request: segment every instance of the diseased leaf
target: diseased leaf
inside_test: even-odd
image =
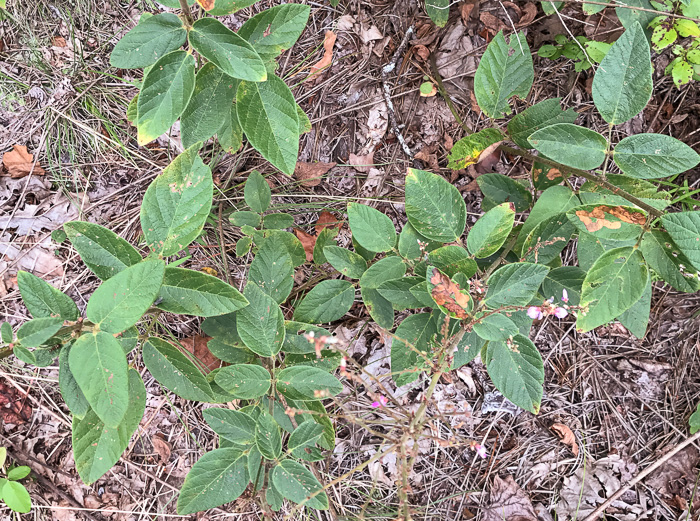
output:
[[[463,319],[468,318],[473,307],[473,303],[467,289],[463,288],[437,269],[438,268],[432,267],[428,267],[428,289],[434,301],[442,311],[454,318]]]
[[[285,245],[277,241],[271,240],[266,240],[258,251],[250,266],[249,275],[249,280],[255,283],[265,293],[271,297],[279,304],[285,301],[290,294],[294,284],[294,265]]]
[[[428,255],[428,263],[436,267],[441,271],[450,277],[454,277],[458,273],[464,274],[467,278],[471,278],[477,271],[477,263],[472,259],[464,248],[454,245],[447,245],[431,251]]]
[[[583,232],[587,232],[599,238],[610,240],[618,240],[622,241],[632,239],[639,236],[647,219],[645,212],[634,207],[626,206],[586,205],[573,208],[567,212],[567,216],[573,225]]]
[[[342,385],[334,376],[319,368],[300,365],[284,368],[277,375],[277,390],[283,395],[293,400],[305,401],[310,400],[315,400],[336,395],[342,391]]]
[[[321,485],[311,471],[307,469],[299,463],[290,459],[282,460],[272,471],[271,477],[276,490],[284,497],[298,504],[302,503],[309,508],[323,510],[325,510],[329,508],[328,498]]]
[[[504,134],[500,130],[492,128],[487,128],[472,134],[466,136],[455,143],[452,148],[448,157],[448,168],[455,170],[463,169],[470,165],[480,162],[485,157],[489,156],[495,149],[505,138]]]
[[[640,248],[643,256],[650,267],[666,282],[677,290],[689,293],[700,291],[700,283],[697,270],[693,270],[693,264],[675,244],[668,233],[660,230],[650,230],[643,236]]]
[[[449,19],[449,12],[450,0],[426,0],[425,7],[427,13],[431,20],[439,27],[444,27]]]
[[[667,214],[661,217],[661,222],[666,229],[673,240],[690,261],[696,270],[700,270],[700,242],[697,237],[700,237],[700,211],[694,211],[690,212],[686,212]]]
[[[484,195],[493,206],[511,201],[515,206],[516,212],[523,212],[528,209],[532,200],[532,196],[528,190],[521,184],[504,175],[496,173],[487,173],[478,177],[476,181]]]
[[[270,8],[248,19],[238,31],[238,35],[245,39],[251,44],[263,61],[274,60],[283,52],[291,48],[298,39],[306,26],[310,13],[310,6],[295,4],[285,4]]]
[[[282,443],[279,425],[269,413],[263,410],[257,418],[256,423],[256,428],[255,439],[256,445],[261,454],[265,459],[272,460],[279,458],[282,450]]]
[[[670,136],[658,134],[637,134],[624,139],[614,148],[613,157],[615,162],[625,174],[640,179],[656,179],[673,175],[692,169],[700,162],[700,155],[684,143]]]
[[[217,384],[236,398],[248,400],[258,398],[266,393],[269,389],[271,384],[270,373],[264,368],[257,365],[239,364],[222,368],[217,372],[215,380]]]
[[[407,316],[399,325],[395,332],[391,347],[391,366],[392,376],[398,387],[414,381],[418,378],[420,372],[425,366],[424,359],[418,354],[429,352],[429,343],[437,333],[437,325],[430,313],[421,313]]]

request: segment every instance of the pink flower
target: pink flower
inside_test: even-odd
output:
[[[563,289],[563,295],[561,300],[565,303],[568,303],[569,299],[568,297],[568,293],[566,289]]]
[[[565,318],[568,314],[568,313],[566,309],[561,307],[557,307],[554,313],[554,314],[557,318],[561,319]]]
[[[374,401],[371,405],[372,408],[377,408],[388,405],[388,400],[385,396],[380,396],[378,401]]]
[[[474,450],[476,451],[477,455],[484,459],[487,457],[487,453],[486,448],[479,444],[474,445]]]
[[[528,317],[532,318],[534,320],[539,320],[543,318],[543,314],[541,308],[536,306],[532,306],[528,308],[527,313]]]

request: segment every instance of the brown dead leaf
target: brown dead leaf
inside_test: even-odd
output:
[[[646,221],[645,216],[639,212],[632,212],[625,208],[620,206],[612,207],[602,205],[592,209],[590,212],[583,210],[575,211],[576,214],[589,232],[600,231],[603,227],[613,230],[621,228],[621,222],[637,225],[644,225]],[[608,220],[608,215],[613,216],[619,220],[614,221]]]
[[[334,162],[328,163],[322,162],[310,163],[298,161],[294,173],[294,177],[299,181],[302,186],[309,187],[314,187],[319,185],[322,181],[321,177],[338,164]]]
[[[430,52],[428,48],[424,45],[415,45],[413,48],[414,54],[415,54],[422,60],[427,62],[429,58],[430,54]]]
[[[55,278],[62,277],[64,273],[62,262],[57,256],[52,253],[50,237],[38,244],[28,245],[21,249],[11,244],[6,244],[0,248],[0,261],[3,255],[11,261],[10,266],[14,268],[29,271],[40,277],[46,277]]]
[[[537,14],[537,8],[535,4],[531,2],[527,2],[522,8],[521,11],[523,11],[519,21],[516,25],[516,29],[530,24],[535,18]]]
[[[197,0],[197,2],[205,11],[209,11],[213,9],[215,6],[215,0]]]
[[[439,170],[439,165],[437,155],[435,152],[435,146],[424,146],[421,151],[415,154],[415,158],[423,162],[427,166],[426,170],[434,171]]]
[[[473,2],[465,1],[460,6],[460,15],[465,26],[468,25],[469,20],[478,2]]]
[[[310,234],[300,229],[296,228],[295,227],[294,231],[297,237],[300,241],[305,251],[307,261],[312,262],[313,260],[313,253],[317,237]]]
[[[4,153],[2,157],[2,162],[6,172],[13,178],[23,178],[31,172],[35,175],[44,175],[45,171],[38,164],[34,166],[34,155],[28,153],[26,146],[20,145],[14,145],[12,151]]]
[[[65,39],[61,36],[54,36],[52,39],[52,45],[54,46],[63,48],[67,46],[67,43]]]
[[[484,515],[482,519],[485,521],[537,521],[537,517],[530,499],[528,495],[516,484],[512,476],[508,475],[504,480],[496,475],[490,494],[489,504],[483,511]]]
[[[368,173],[373,166],[374,162],[374,151],[370,151],[367,155],[361,155],[349,154],[348,164],[353,167],[356,171],[363,173]]]
[[[508,29],[507,28],[506,24],[501,20],[495,16],[490,13],[486,12],[482,12],[479,17],[481,21],[484,25],[486,29],[491,35],[491,36],[495,36],[499,31]]]
[[[659,492],[664,497],[669,498],[673,495],[678,495],[690,500],[689,493],[692,489],[693,482],[697,473],[694,469],[700,462],[700,453],[696,448],[691,445],[680,451],[646,480],[646,484],[653,489]]]
[[[316,233],[320,234],[323,229],[330,227],[334,227],[339,228],[342,226],[342,222],[336,216],[331,213],[327,211],[323,211],[320,215],[315,226]]]
[[[61,500],[58,504],[52,504],[51,507],[60,507],[58,508],[51,508],[52,521],[78,521],[75,510],[74,510],[72,504],[65,500]]]
[[[12,386],[0,381],[0,417],[1,423],[6,423],[18,425],[24,423],[30,419],[33,411],[31,406],[29,405],[27,397],[22,395],[22,393]]]
[[[152,438],[152,444],[155,452],[159,455],[160,459],[163,464],[167,464],[170,458],[172,449],[171,445],[159,434],[155,434]]]
[[[207,372],[222,366],[222,362],[209,351],[207,344],[211,337],[199,335],[194,335],[194,336],[181,340],[182,345],[200,361],[205,367]]]
[[[434,268],[430,278],[430,284],[432,284],[431,294],[436,303],[454,314],[457,318],[462,319],[468,318],[468,314],[467,310],[470,299],[469,295],[462,292],[462,288],[448,277],[436,268]]]
[[[318,62],[311,66],[310,70],[310,74],[306,81],[316,77],[319,72],[331,65],[333,57],[333,49],[336,39],[336,34],[332,31],[327,31],[325,35],[323,47],[325,51],[323,57]]]
[[[566,425],[561,423],[554,423],[550,428],[561,440],[564,444],[570,447],[574,456],[578,456],[579,452],[579,448],[574,434],[570,428]]]

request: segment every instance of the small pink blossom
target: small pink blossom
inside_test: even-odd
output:
[[[568,303],[569,299],[568,297],[568,293],[566,289],[563,289],[563,295],[561,300],[565,303]]]
[[[568,314],[567,310],[566,309],[561,307],[557,307],[554,313],[554,314],[557,318],[561,319],[565,318]]]
[[[485,447],[479,444],[476,444],[474,448],[478,456],[480,456],[484,460],[487,456],[487,452]]]
[[[537,306],[532,306],[528,308],[527,313],[528,317],[532,318],[534,320],[539,320],[543,318],[543,314],[541,308]]]
[[[388,405],[388,399],[384,396],[380,396],[378,401],[374,401],[371,405],[372,408],[377,408]]]

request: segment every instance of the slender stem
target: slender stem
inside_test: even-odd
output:
[[[181,9],[182,9],[182,14],[185,22],[188,29],[192,27],[194,20],[192,13],[188,4],[187,0],[179,0]]]

